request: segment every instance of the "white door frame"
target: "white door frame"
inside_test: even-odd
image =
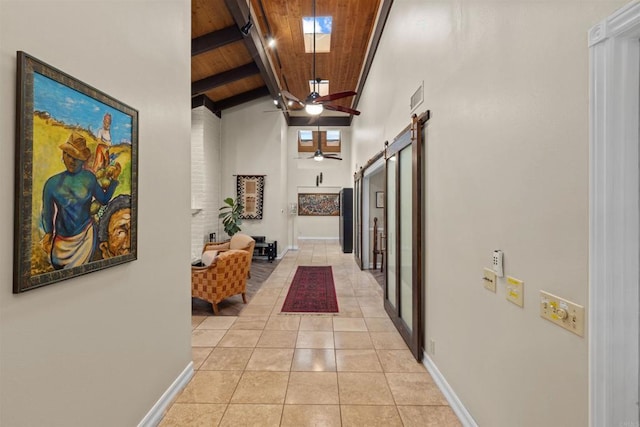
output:
[[[640,2],[636,1],[617,11],[589,31],[590,65],[590,238],[589,261],[590,276],[589,295],[589,401],[591,426],[637,426],[639,421],[638,397],[639,355],[639,296],[640,224],[639,117],[640,89],[639,85],[640,65]]]

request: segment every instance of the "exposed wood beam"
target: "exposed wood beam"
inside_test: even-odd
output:
[[[334,116],[320,117],[319,120],[312,123],[310,123],[311,117],[294,116],[290,116],[288,122],[289,126],[350,126],[350,116],[340,117]]]
[[[373,34],[367,55],[358,84],[357,91],[356,89],[357,94],[353,102],[353,108],[356,109],[367,78],[378,47],[383,30],[390,12],[391,7],[393,3],[393,0],[382,0],[382,4],[380,8],[380,12],[378,18]]]
[[[220,110],[212,100],[207,96],[202,94],[192,98],[192,109],[202,106],[204,106],[213,113],[220,118],[221,118]]]
[[[192,96],[198,95],[220,86],[257,74],[260,72],[255,63],[251,63],[211,76],[210,76],[192,83]]]
[[[256,64],[272,98],[277,100],[280,91],[277,79],[272,69],[266,53],[263,48],[262,43],[255,27],[254,27],[244,39],[247,48]],[[239,28],[247,22],[250,11],[246,0],[225,0],[226,5]]]
[[[255,99],[266,96],[270,95],[268,88],[266,86],[262,86],[262,87],[249,91],[233,96],[229,98],[223,99],[215,103],[216,108],[220,111],[225,109],[230,108]]]
[[[237,26],[230,26],[198,37],[192,40],[191,45],[191,55],[195,56],[240,40],[242,40],[242,35]]]

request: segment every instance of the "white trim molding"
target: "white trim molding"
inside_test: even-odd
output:
[[[339,237],[338,236],[334,237],[320,237],[304,236],[300,236],[296,239],[301,240],[317,240],[334,241],[338,241],[339,239]]]
[[[640,2],[636,1],[617,11],[589,31],[590,63],[590,190],[589,307],[588,314],[589,346],[589,389],[590,426],[639,426],[638,390],[639,374],[639,325],[640,197],[639,145],[640,105]]]
[[[164,414],[180,391],[185,387],[194,375],[194,367],[193,362],[190,362],[182,372],[164,393],[140,422],[137,427],[156,427],[160,422]]]
[[[429,356],[424,351],[423,356],[423,363],[434,380],[436,384],[447,400],[451,408],[458,417],[463,426],[468,427],[477,427],[478,425],[463,404]]]

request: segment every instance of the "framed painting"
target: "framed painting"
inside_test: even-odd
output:
[[[298,193],[298,215],[303,216],[339,216],[340,212],[339,199],[339,193]]]
[[[243,206],[243,211],[239,218],[243,219],[263,219],[263,206],[265,179],[265,175],[237,175],[237,198]]]
[[[114,98],[23,52],[17,52],[17,89],[14,232],[14,269],[13,292],[19,293],[137,259],[138,112]]]

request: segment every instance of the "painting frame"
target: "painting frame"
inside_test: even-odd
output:
[[[237,175],[236,183],[237,189],[237,200],[244,206],[240,217],[242,219],[263,219],[264,187],[265,189],[265,175]]]
[[[382,191],[377,191],[375,192],[376,202],[376,208],[384,208],[384,192]]]
[[[298,193],[298,216],[340,216],[340,204],[339,193]]]
[[[20,293],[132,261],[137,260],[138,174],[138,111],[105,93],[19,50],[17,54],[16,100],[13,293]],[[80,233],[70,236],[64,234],[80,229]],[[64,181],[73,175],[75,181]],[[118,232],[121,237],[118,243],[115,236]],[[99,128],[96,132],[92,127],[94,123]],[[73,189],[65,192],[65,185]],[[55,185],[48,185],[55,178]]]

